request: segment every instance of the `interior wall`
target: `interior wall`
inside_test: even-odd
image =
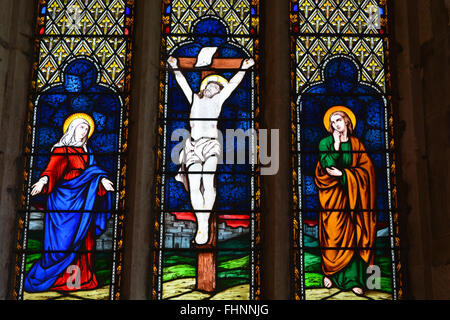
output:
[[[153,182],[155,167],[156,124],[157,114],[159,85],[161,12],[161,5],[159,1],[136,1],[134,45],[135,53],[133,59],[132,97],[131,101],[128,164],[128,184],[127,191],[128,211],[125,225],[124,254],[124,271],[122,289],[122,299],[151,299],[152,263],[153,217],[155,213],[153,209],[154,200],[153,195]]]
[[[394,38],[393,51],[395,68],[393,74],[396,85],[398,118],[399,140],[397,144],[400,160],[401,182],[399,186],[402,230],[402,244],[406,285],[406,297],[414,299],[450,299],[450,218],[448,206],[449,183],[448,168],[450,137],[450,129],[448,125],[450,118],[448,94],[449,78],[449,54],[448,50],[449,30],[449,17],[444,0],[394,0]]]
[[[25,122],[27,106],[27,101],[30,84],[31,67],[33,62],[33,51],[32,40],[34,21],[34,6],[30,6],[30,0],[2,0],[0,15],[0,271],[0,299],[6,299],[11,292],[12,276],[14,272],[15,224],[16,207],[18,203],[21,192],[23,172],[22,151],[23,132],[25,132]]]
[[[290,149],[291,133],[290,118],[290,46],[289,29],[290,25],[289,16],[289,0],[275,0],[270,1],[262,1],[262,29],[261,42],[262,46],[261,77],[261,129],[279,130],[279,169],[277,174],[273,175],[262,176],[263,191],[261,204],[262,230],[262,298],[280,300],[291,299],[291,280],[292,276],[290,242],[291,191]]]

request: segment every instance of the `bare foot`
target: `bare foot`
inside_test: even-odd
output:
[[[355,287],[352,289],[353,293],[354,293],[359,296],[362,296],[364,293],[363,289],[358,287]]]
[[[209,239],[209,219],[210,213],[206,214],[202,213],[203,214],[197,214],[197,233],[195,239],[195,243],[198,245],[203,245],[207,243]]]
[[[196,236],[195,239],[195,243],[198,245],[203,245],[207,243],[208,241],[208,233],[203,231],[198,231]]]
[[[330,289],[332,287],[332,283],[331,279],[327,278],[329,277],[324,277],[323,282],[325,288]]]

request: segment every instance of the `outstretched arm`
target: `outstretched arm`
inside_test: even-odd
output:
[[[222,101],[224,101],[229,98],[229,97],[239,85],[242,81],[245,75],[247,70],[251,68],[255,63],[254,59],[250,58],[243,61],[241,68],[242,70],[236,73],[236,74],[230,81],[223,89],[220,93],[220,98],[221,96]]]
[[[178,70],[178,63],[177,59],[171,56],[168,60],[169,65],[171,66],[174,72],[176,79],[177,83],[178,83],[189,102],[191,105],[193,101],[193,93],[186,79],[180,70]]]

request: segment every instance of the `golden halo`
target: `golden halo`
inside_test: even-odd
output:
[[[343,106],[334,106],[329,109],[325,114],[323,121],[326,130],[328,131],[330,127],[330,116],[334,113],[338,111],[340,111],[346,113],[350,119],[352,123],[353,127],[353,129],[355,129],[357,123],[355,114],[348,108]]]
[[[203,80],[201,84],[200,90],[204,90],[208,84],[209,82],[214,81],[220,83],[225,86],[227,83],[228,85],[228,80],[223,77],[219,75],[210,75]]]
[[[78,119],[82,119],[86,120],[89,124],[90,127],[89,138],[93,135],[95,128],[95,123],[91,116],[88,115],[84,113],[76,113],[67,118],[65,122],[64,121],[63,131],[64,135],[66,133],[70,125],[74,120]]]

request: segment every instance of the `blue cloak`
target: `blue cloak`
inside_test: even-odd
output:
[[[24,287],[27,292],[40,292],[47,291],[74,261],[77,255],[76,251],[81,249],[90,228],[95,222],[96,236],[102,235],[106,228],[113,202],[113,195],[110,191],[100,198],[97,194],[99,185],[102,179],[108,177],[107,172],[98,166],[95,161],[90,149],[89,164],[82,174],[76,178],[58,183],[51,192],[48,197],[46,209],[50,211],[45,214],[44,239],[44,252],[40,260],[35,263],[29,272],[25,280]]]

